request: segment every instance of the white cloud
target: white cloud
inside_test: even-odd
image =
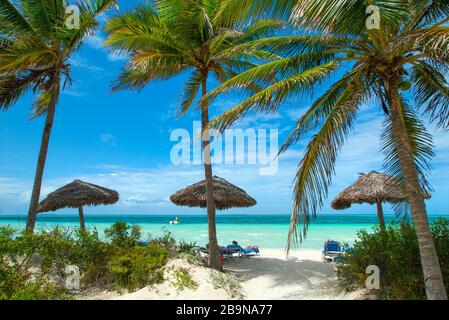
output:
[[[87,36],[85,40],[87,44],[93,48],[98,49],[105,49],[104,43],[104,39],[97,34]]]
[[[100,141],[106,144],[111,146],[115,146],[116,145],[116,141],[115,136],[109,133],[104,133],[100,134]]]
[[[119,61],[123,61],[129,58],[127,54],[120,53],[119,51],[114,51],[105,46],[104,42],[105,40],[98,32],[95,34],[87,37],[86,39],[86,43],[91,47],[95,49],[101,50],[103,52],[107,55],[107,59],[112,62]]]
[[[77,54],[74,54],[69,60],[69,64],[72,66],[88,70],[91,73],[95,74],[96,76],[104,74],[105,70],[105,69],[94,64],[89,60],[88,59]]]
[[[118,51],[110,51],[107,56],[109,61],[124,61],[128,59],[130,57],[128,56],[130,55],[121,53]]]
[[[292,108],[288,108],[285,112],[290,119],[296,122],[296,120],[297,122],[300,118],[310,107],[308,104],[307,106]]]

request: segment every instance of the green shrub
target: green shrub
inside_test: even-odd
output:
[[[109,281],[109,272],[107,267],[111,254],[111,244],[101,241],[101,240],[96,229],[92,231],[86,231],[78,229],[76,232],[77,237],[73,244],[74,248],[72,254],[69,258],[72,264],[79,266],[82,278],[81,277],[82,285],[85,287],[93,285],[96,286],[106,286]]]
[[[106,238],[110,240],[113,245],[120,247],[131,247],[137,245],[137,244],[141,237],[141,227],[137,225],[130,226],[126,223],[120,221],[113,224],[110,228],[106,228],[104,231]]]
[[[176,241],[173,236],[171,232],[164,228],[161,230],[163,231],[163,235],[159,237],[152,239],[151,238],[150,244],[155,243],[161,246],[166,249],[169,254],[170,258],[176,255],[178,249],[177,246]]]
[[[1,295],[5,298],[18,297],[24,297],[46,298],[45,294],[48,293],[48,297],[59,297],[60,292],[64,292],[65,281],[66,277],[65,271],[66,265],[77,265],[81,271],[81,288],[96,287],[135,290],[151,284],[163,281],[163,269],[169,257],[179,256],[186,256],[188,260],[197,263],[201,257],[195,255],[192,250],[195,244],[182,241],[177,244],[171,233],[164,228],[162,236],[150,240],[146,246],[138,246],[141,235],[141,228],[137,225],[130,226],[124,222],[117,222],[105,230],[105,235],[109,242],[104,241],[100,238],[96,229],[86,231],[78,229],[73,230],[57,227],[48,232],[42,231],[31,234],[20,233],[16,229],[8,227],[0,227],[0,255],[4,261],[8,261],[10,265],[4,265],[2,271]],[[188,279],[189,275],[180,270],[175,276],[179,288],[184,286],[193,288],[195,284]],[[37,267],[35,274],[35,280],[31,281],[30,275],[24,271],[29,270],[33,267]],[[51,283],[42,279],[52,279]],[[11,290],[5,290],[9,286]]]
[[[0,300],[57,300],[70,299],[65,290],[56,285],[51,283],[43,277],[38,278],[33,281],[31,273],[27,270],[22,269],[19,265],[9,263],[5,257],[0,256]]]
[[[207,264],[207,257],[202,257],[199,253],[192,251],[193,252],[186,253],[184,252],[178,253],[178,258],[182,259],[193,265],[206,266]]]
[[[215,289],[221,288],[225,290],[230,298],[237,299],[243,299],[242,288],[241,283],[230,274],[222,272],[217,272],[212,274],[212,283]]]
[[[84,286],[95,285],[104,285],[107,281],[107,263],[111,252],[109,243],[103,242],[99,239],[98,233],[95,229],[92,231],[83,231],[78,229],[73,232],[59,227],[57,227],[49,232],[42,231],[31,234],[23,234],[17,238],[13,239],[11,230],[4,229],[0,231],[0,252],[16,263],[29,266],[33,265],[37,261],[40,271],[44,275],[49,275],[60,280],[62,286],[65,275],[65,269],[66,265],[77,265],[80,269],[82,276],[82,283]]]
[[[137,246],[126,249],[118,250],[111,259],[108,265],[111,275],[112,281],[112,285],[121,288],[126,288],[131,291],[138,289],[151,284],[163,282],[163,268],[167,262],[168,252],[164,247],[156,243],[151,243],[146,247]]]
[[[194,281],[188,270],[188,269],[181,267],[177,268],[173,268],[170,270],[174,278],[174,280],[170,282],[172,286],[173,286],[178,290],[176,291],[181,291],[186,289],[190,289],[194,290],[198,288],[198,282]]]
[[[178,253],[185,253],[189,254],[193,252],[195,245],[196,247],[196,242],[186,242],[182,240],[181,240],[178,245]]]
[[[340,286],[348,290],[352,290],[365,287],[365,282],[367,277],[366,270],[367,266],[372,265],[378,266],[380,270],[380,289],[372,292],[382,299],[422,299],[426,298],[418,244],[414,226],[410,223],[400,225],[390,225],[384,232],[377,227],[373,228],[374,232],[370,233],[364,230],[358,232],[358,236],[354,246],[355,250],[346,253],[342,262],[337,264],[337,275]],[[449,222],[444,219],[438,219],[431,227],[432,232],[447,291],[449,288]]]
[[[26,266],[30,266],[34,261],[32,260],[38,260],[41,273],[46,274],[58,275],[60,276],[64,274],[65,265],[69,263],[73,248],[73,242],[71,238],[71,233],[66,229],[55,227],[52,231],[48,232],[43,231],[30,234],[25,233],[19,234],[16,230],[5,228],[0,229],[0,254],[6,257],[14,263]],[[20,236],[13,237],[18,234]]]
[[[175,250],[174,239],[167,234],[143,247],[137,245],[141,235],[140,226],[130,226],[123,222],[119,222],[106,229],[105,233],[110,242],[102,241],[96,229],[91,231],[71,230],[57,227],[49,232],[42,231],[31,234],[20,233],[15,229],[8,227],[0,227],[0,257],[10,265],[3,265],[3,279],[0,285],[0,295],[5,298],[13,298],[13,293],[18,297],[35,296],[39,298],[39,289],[50,296],[57,296],[64,286],[66,277],[65,271],[66,265],[75,265],[80,268],[82,288],[97,287],[134,290],[163,280],[163,269],[169,255],[169,250]],[[33,267],[37,267],[34,280],[25,272]],[[51,284],[42,279],[52,279]]]

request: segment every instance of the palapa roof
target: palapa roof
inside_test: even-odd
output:
[[[74,180],[74,181],[62,187],[51,193],[39,204],[37,212],[55,211],[59,209],[68,207],[75,208],[87,205],[92,205],[113,204],[117,202],[119,198],[119,192],[79,180]]]
[[[362,173],[357,181],[338,195],[332,202],[331,207],[338,210],[349,208],[354,203],[360,204],[363,203],[376,204],[379,198],[383,202],[397,203],[407,201],[408,198],[405,192],[400,186],[395,178],[391,176],[374,171],[364,174]]]
[[[256,200],[249,196],[244,190],[217,176],[213,176],[214,190],[215,207],[220,210],[227,209],[233,207],[249,207],[256,204]],[[206,196],[206,187],[205,180],[201,181],[178,191],[170,197],[170,200],[177,205],[184,206],[205,208],[207,203]]]

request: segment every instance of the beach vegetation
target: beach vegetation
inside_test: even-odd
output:
[[[187,268],[181,267],[179,267],[175,268],[175,267],[169,270],[169,271],[173,277],[173,280],[169,283],[177,289],[177,291],[184,291],[182,290],[189,289],[194,290],[198,288],[198,284],[192,277]]]
[[[113,255],[108,263],[108,269],[110,272],[112,285],[121,288],[125,288],[130,291],[134,291],[148,285],[163,282],[163,268],[167,262],[168,252],[164,247],[154,242],[144,246],[136,246],[120,249]]]
[[[206,266],[208,265],[207,261],[207,257],[201,256],[201,254],[197,252],[193,251],[189,251],[191,252],[179,252],[178,255],[179,258],[184,260],[188,262],[189,264],[201,266]]]
[[[225,290],[229,298],[233,299],[237,299],[239,300],[244,298],[243,293],[242,294],[243,289],[239,281],[232,274],[224,272],[217,272],[212,274],[212,283],[215,289],[221,289]]]
[[[425,285],[422,275],[422,268],[419,258],[419,246],[414,225],[405,223],[388,226],[384,231],[379,226],[375,226],[371,232],[364,230],[358,231],[357,239],[354,244],[354,250],[349,250],[337,264],[337,275],[340,287],[350,291],[361,288],[365,288],[365,282],[368,276],[366,272],[368,266],[377,266],[380,271],[380,288],[369,292],[381,299],[426,299]],[[449,235],[449,221],[445,219],[439,219],[431,225],[431,229],[440,263],[443,278],[446,284],[446,290],[449,291]]]
[[[224,130],[252,111],[273,114],[286,103],[319,94],[299,119],[294,129],[280,149],[281,154],[298,142],[307,138],[308,142],[293,181],[294,195],[287,249],[300,244],[308,229],[308,224],[325,202],[334,173],[339,152],[353,130],[362,106],[368,105],[380,111],[384,121],[379,127],[379,135],[382,145],[385,173],[395,177],[408,196],[408,206],[396,207],[403,212],[402,208],[409,207],[415,227],[428,299],[447,299],[438,257],[428,222],[424,196],[432,189],[427,180],[430,169],[430,161],[434,155],[432,137],[422,120],[423,116],[441,128],[449,127],[449,85],[445,75],[449,69],[448,42],[449,3],[445,1],[420,0],[375,2],[380,15],[376,17],[378,24],[374,29],[367,19],[366,10],[373,1],[297,0],[247,0],[222,0],[218,20],[230,22],[250,16],[254,19],[262,17],[287,18],[298,31],[295,35],[283,35],[254,41],[237,46],[239,50],[269,50],[281,58],[252,68],[239,74],[209,92],[202,100],[210,103],[218,96],[241,88],[252,87],[253,79],[257,78],[261,89],[211,121],[209,127]],[[270,82],[274,74],[277,83]]]
[[[64,289],[43,277],[33,279],[32,273],[24,268],[20,265],[12,263],[8,258],[0,254],[0,300],[65,300],[70,299],[68,292]]]
[[[63,228],[58,226],[50,230],[31,233],[20,231],[10,227],[0,227],[0,246],[1,270],[0,297],[9,298],[14,294],[18,297],[35,294],[36,299],[45,297],[38,294],[42,291],[57,298],[70,293],[65,288],[65,283],[67,278],[66,267],[71,265],[78,266],[80,273],[80,289],[99,288],[107,290],[123,290],[134,291],[148,285],[163,282],[164,268],[170,258],[178,257],[187,246],[185,242],[178,246],[171,234],[165,230],[162,236],[153,238],[148,241],[141,241],[141,228],[137,225],[129,225],[123,222],[118,222],[105,229],[105,236],[106,240],[101,238],[97,230],[87,230]],[[178,278],[181,284],[190,285],[187,276],[180,274]]]
[[[149,243],[155,243],[165,248],[168,252],[170,257],[175,257],[177,254],[179,249],[179,245],[178,244],[174,238],[172,233],[168,230],[166,228],[162,228],[162,235],[149,240]]]
[[[111,225],[111,227],[105,229],[104,233],[107,239],[110,240],[111,244],[118,247],[125,248],[136,246],[141,237],[141,227],[138,225],[133,225],[131,226],[125,222],[119,221]]]
[[[189,254],[193,252],[195,250],[196,242],[186,242],[182,240],[180,240],[178,246],[178,252],[181,253],[185,253]]]

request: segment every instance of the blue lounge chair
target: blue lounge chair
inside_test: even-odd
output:
[[[206,247],[194,246],[194,249],[198,251],[199,253],[208,254],[209,252],[207,248]]]
[[[239,256],[258,255],[260,252],[258,247],[254,247],[246,249],[240,246],[241,245],[236,245],[232,244],[227,246],[226,249],[233,251],[239,255],[237,256]]]
[[[334,262],[336,257],[340,254],[342,253],[342,248],[340,242],[331,240],[329,240],[324,243],[324,249],[322,252],[322,259],[325,261],[329,261]]]
[[[233,251],[223,247],[219,247],[219,251],[220,255],[225,256],[230,256],[234,253],[236,253]],[[209,254],[209,252],[208,248],[199,246],[195,246],[194,249],[198,252],[207,255]]]

